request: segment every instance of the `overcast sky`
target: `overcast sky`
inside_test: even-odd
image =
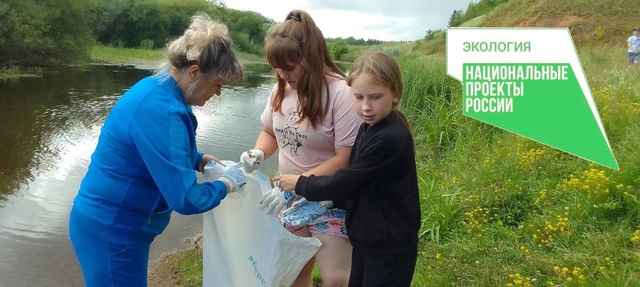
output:
[[[454,9],[465,10],[473,0],[313,0],[223,0],[229,8],[255,11],[280,23],[292,9],[300,9],[308,12],[327,38],[348,37],[352,36],[356,38],[373,39],[388,41],[413,41],[424,37],[427,30],[445,29]]]

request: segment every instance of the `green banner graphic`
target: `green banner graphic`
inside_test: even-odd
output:
[[[527,29],[539,33],[542,37],[533,36],[524,41],[515,41],[504,33],[496,33],[496,29],[449,29],[448,34],[448,58],[456,57],[448,61],[448,73],[462,82],[463,88],[462,111],[464,115],[495,126],[615,170],[619,169],[589,90],[568,32],[566,40],[562,30],[544,29]],[[485,39],[482,41],[472,41],[473,36]],[[510,42],[502,40],[504,37],[512,40]]]
[[[577,81],[575,74],[568,63],[561,64],[463,64],[463,114],[476,119],[548,145],[555,148],[615,169],[619,168],[602,134]]]

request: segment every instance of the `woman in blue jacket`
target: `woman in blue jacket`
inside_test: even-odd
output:
[[[182,214],[203,213],[217,206],[226,194],[235,190],[246,182],[244,175],[237,166],[229,167],[218,181],[197,183],[195,170],[203,171],[204,166],[215,157],[197,152],[195,138],[197,121],[191,109],[192,105],[202,106],[214,95],[220,95],[222,85],[243,79],[243,69],[231,49],[232,44],[225,25],[211,21],[207,15],[196,15],[183,35],[168,45],[168,61],[152,76],[142,79],[127,91],[116,104],[104,122],[96,149],[91,158],[91,163],[81,185],[70,215],[70,238],[78,259],[87,286],[146,286],[150,243],[167,227],[173,209]]]

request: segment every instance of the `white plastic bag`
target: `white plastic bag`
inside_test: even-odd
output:
[[[206,181],[214,181],[218,179],[224,172],[226,169],[225,167],[212,160],[211,159],[204,167],[203,180]],[[233,165],[234,163],[235,162],[229,161],[222,161],[225,166]]]
[[[315,254],[322,244],[315,238],[300,237],[292,234],[283,227],[275,216],[267,214],[261,210],[258,203],[263,193],[271,188],[268,178],[258,170],[247,176],[247,184],[232,197],[226,197],[219,206],[203,215],[203,287],[251,287],[256,286],[273,287],[290,286],[296,278],[303,267]],[[213,178],[205,172],[204,180],[211,181]]]

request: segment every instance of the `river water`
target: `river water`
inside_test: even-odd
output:
[[[0,81],[0,286],[83,286],[81,273],[68,237],[68,221],[70,209],[95,147],[101,126],[110,109],[125,91],[138,80],[152,73],[151,69],[129,66],[90,65],[58,68],[46,72],[42,77]],[[203,107],[193,107],[199,122],[197,140],[199,151],[212,154],[221,159],[237,160],[241,152],[252,147],[262,127],[259,118],[266,102],[272,83],[272,74],[269,65],[247,65],[247,77],[242,83],[224,86],[221,97],[214,97]],[[156,238],[151,247],[151,260],[158,259],[162,253],[190,247],[183,241],[201,230],[202,216],[183,216],[174,212],[170,224],[165,232]],[[275,171],[275,156],[264,163],[266,172]]]

